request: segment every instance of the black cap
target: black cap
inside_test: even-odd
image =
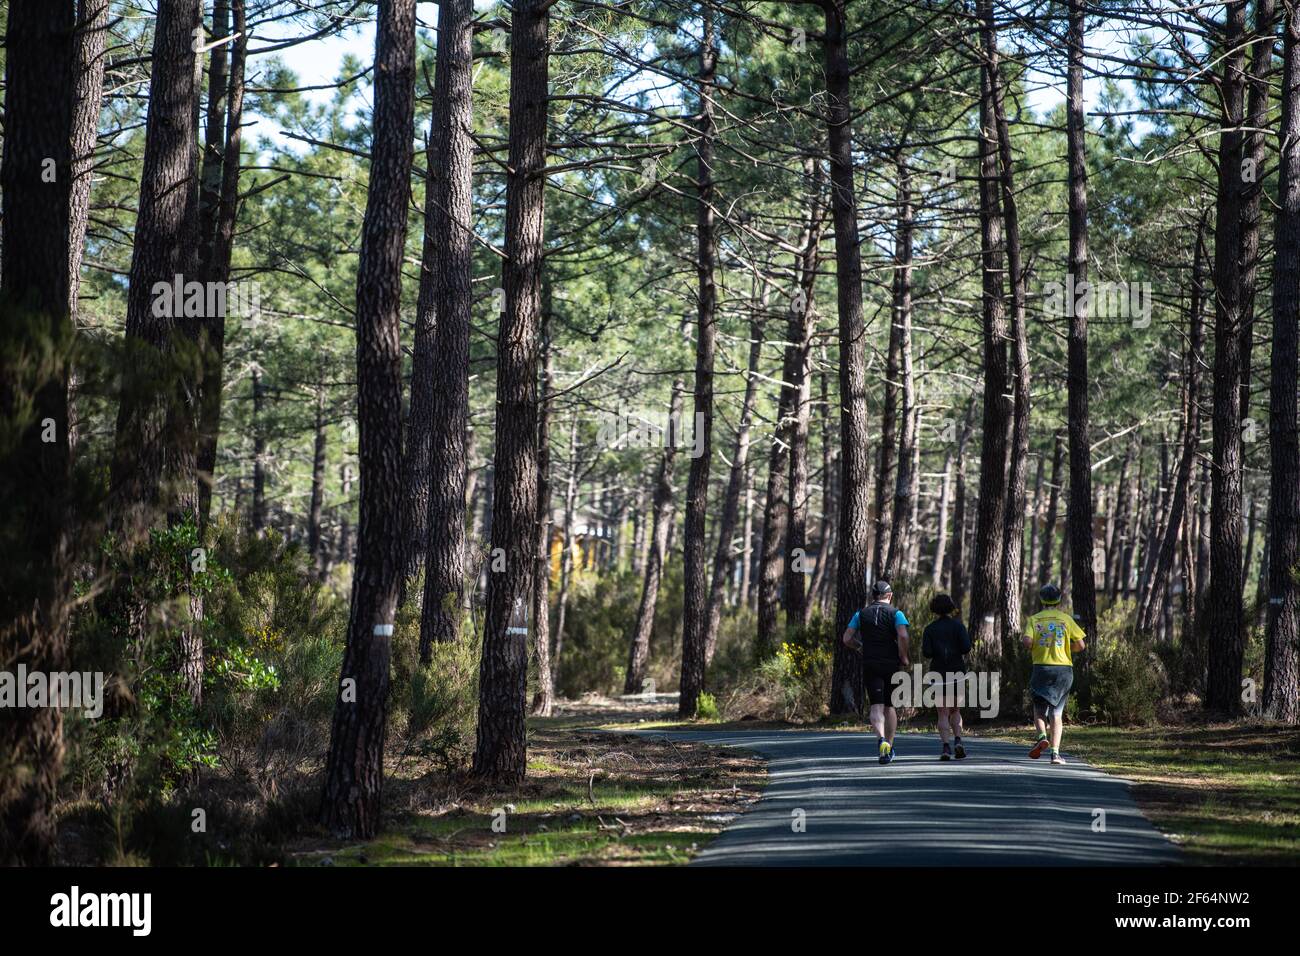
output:
[[[1059,603],[1062,597],[1061,589],[1056,584],[1048,583],[1041,588],[1039,594],[1040,601],[1044,604],[1049,605],[1054,605]]]
[[[872,592],[875,597],[882,597],[892,593],[892,589],[888,582],[883,580],[877,579],[872,586]]]

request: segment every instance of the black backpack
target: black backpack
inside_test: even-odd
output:
[[[863,660],[876,661],[896,661],[898,657],[896,610],[891,604],[875,602],[859,610],[859,636],[863,643]]]

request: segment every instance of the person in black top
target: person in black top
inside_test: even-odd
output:
[[[951,597],[944,592],[933,597],[929,609],[938,616],[923,632],[922,655],[930,660],[930,671],[942,675],[944,682],[941,703],[938,709],[938,725],[943,744],[940,760],[947,761],[955,754],[956,759],[963,759],[966,755],[961,736],[962,721],[956,693],[959,677],[966,669],[965,654],[971,650],[972,640],[966,628],[956,616],[957,608]]]
[[[892,590],[887,581],[877,580],[872,585],[873,602],[853,615],[842,637],[844,644],[863,656],[864,687],[869,705],[869,718],[877,736],[879,764],[891,763],[894,755],[893,746],[897,723],[897,713],[891,699],[891,687],[895,673],[908,666],[909,623],[904,613],[892,605]]]

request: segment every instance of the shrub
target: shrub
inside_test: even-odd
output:
[[[478,698],[478,667],[480,643],[471,630],[462,634],[462,639],[454,643],[437,643],[431,649],[432,659],[427,666],[418,667],[411,676],[403,709],[406,716],[404,753],[412,753],[433,761],[438,768],[451,773],[466,767],[474,749]]]
[[[1168,685],[1165,669],[1151,641],[1136,634],[1133,623],[1135,613],[1131,602],[1119,602],[1099,617],[1096,638],[1092,643],[1090,666],[1092,706],[1095,716],[1108,723],[1120,725],[1149,724],[1155,721],[1157,704],[1167,691]]]
[[[826,712],[830,689],[833,621],[817,616],[812,619],[807,627],[790,630],[774,656],[768,657],[733,678],[724,697],[722,712],[729,720],[743,717],[806,722],[819,720]]]
[[[207,674],[204,704],[221,739],[221,753],[227,760],[253,762],[247,769],[261,774],[272,760],[288,766],[322,751],[334,705],[347,624],[347,603],[317,580],[307,553],[274,531],[248,534],[232,519],[224,517],[214,524],[211,555],[226,572],[207,607]]]
[[[703,692],[697,697],[696,718],[700,720],[716,721],[720,718],[720,714],[717,702],[714,694]]]
[[[596,576],[575,576],[571,586],[556,692],[564,696],[574,697],[587,692],[622,694],[629,645],[641,596],[643,577],[630,571]],[[681,583],[680,562],[671,562],[665,572],[660,587],[651,642],[649,674],[661,688],[675,683],[681,615],[680,605]],[[552,641],[556,638],[557,616],[554,606],[558,590],[552,585]]]

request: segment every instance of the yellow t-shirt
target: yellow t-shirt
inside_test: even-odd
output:
[[[1086,635],[1069,614],[1058,608],[1049,608],[1032,615],[1027,622],[1027,632],[1033,639],[1031,646],[1033,664],[1060,665],[1072,666],[1071,644],[1076,641],[1083,642]]]

